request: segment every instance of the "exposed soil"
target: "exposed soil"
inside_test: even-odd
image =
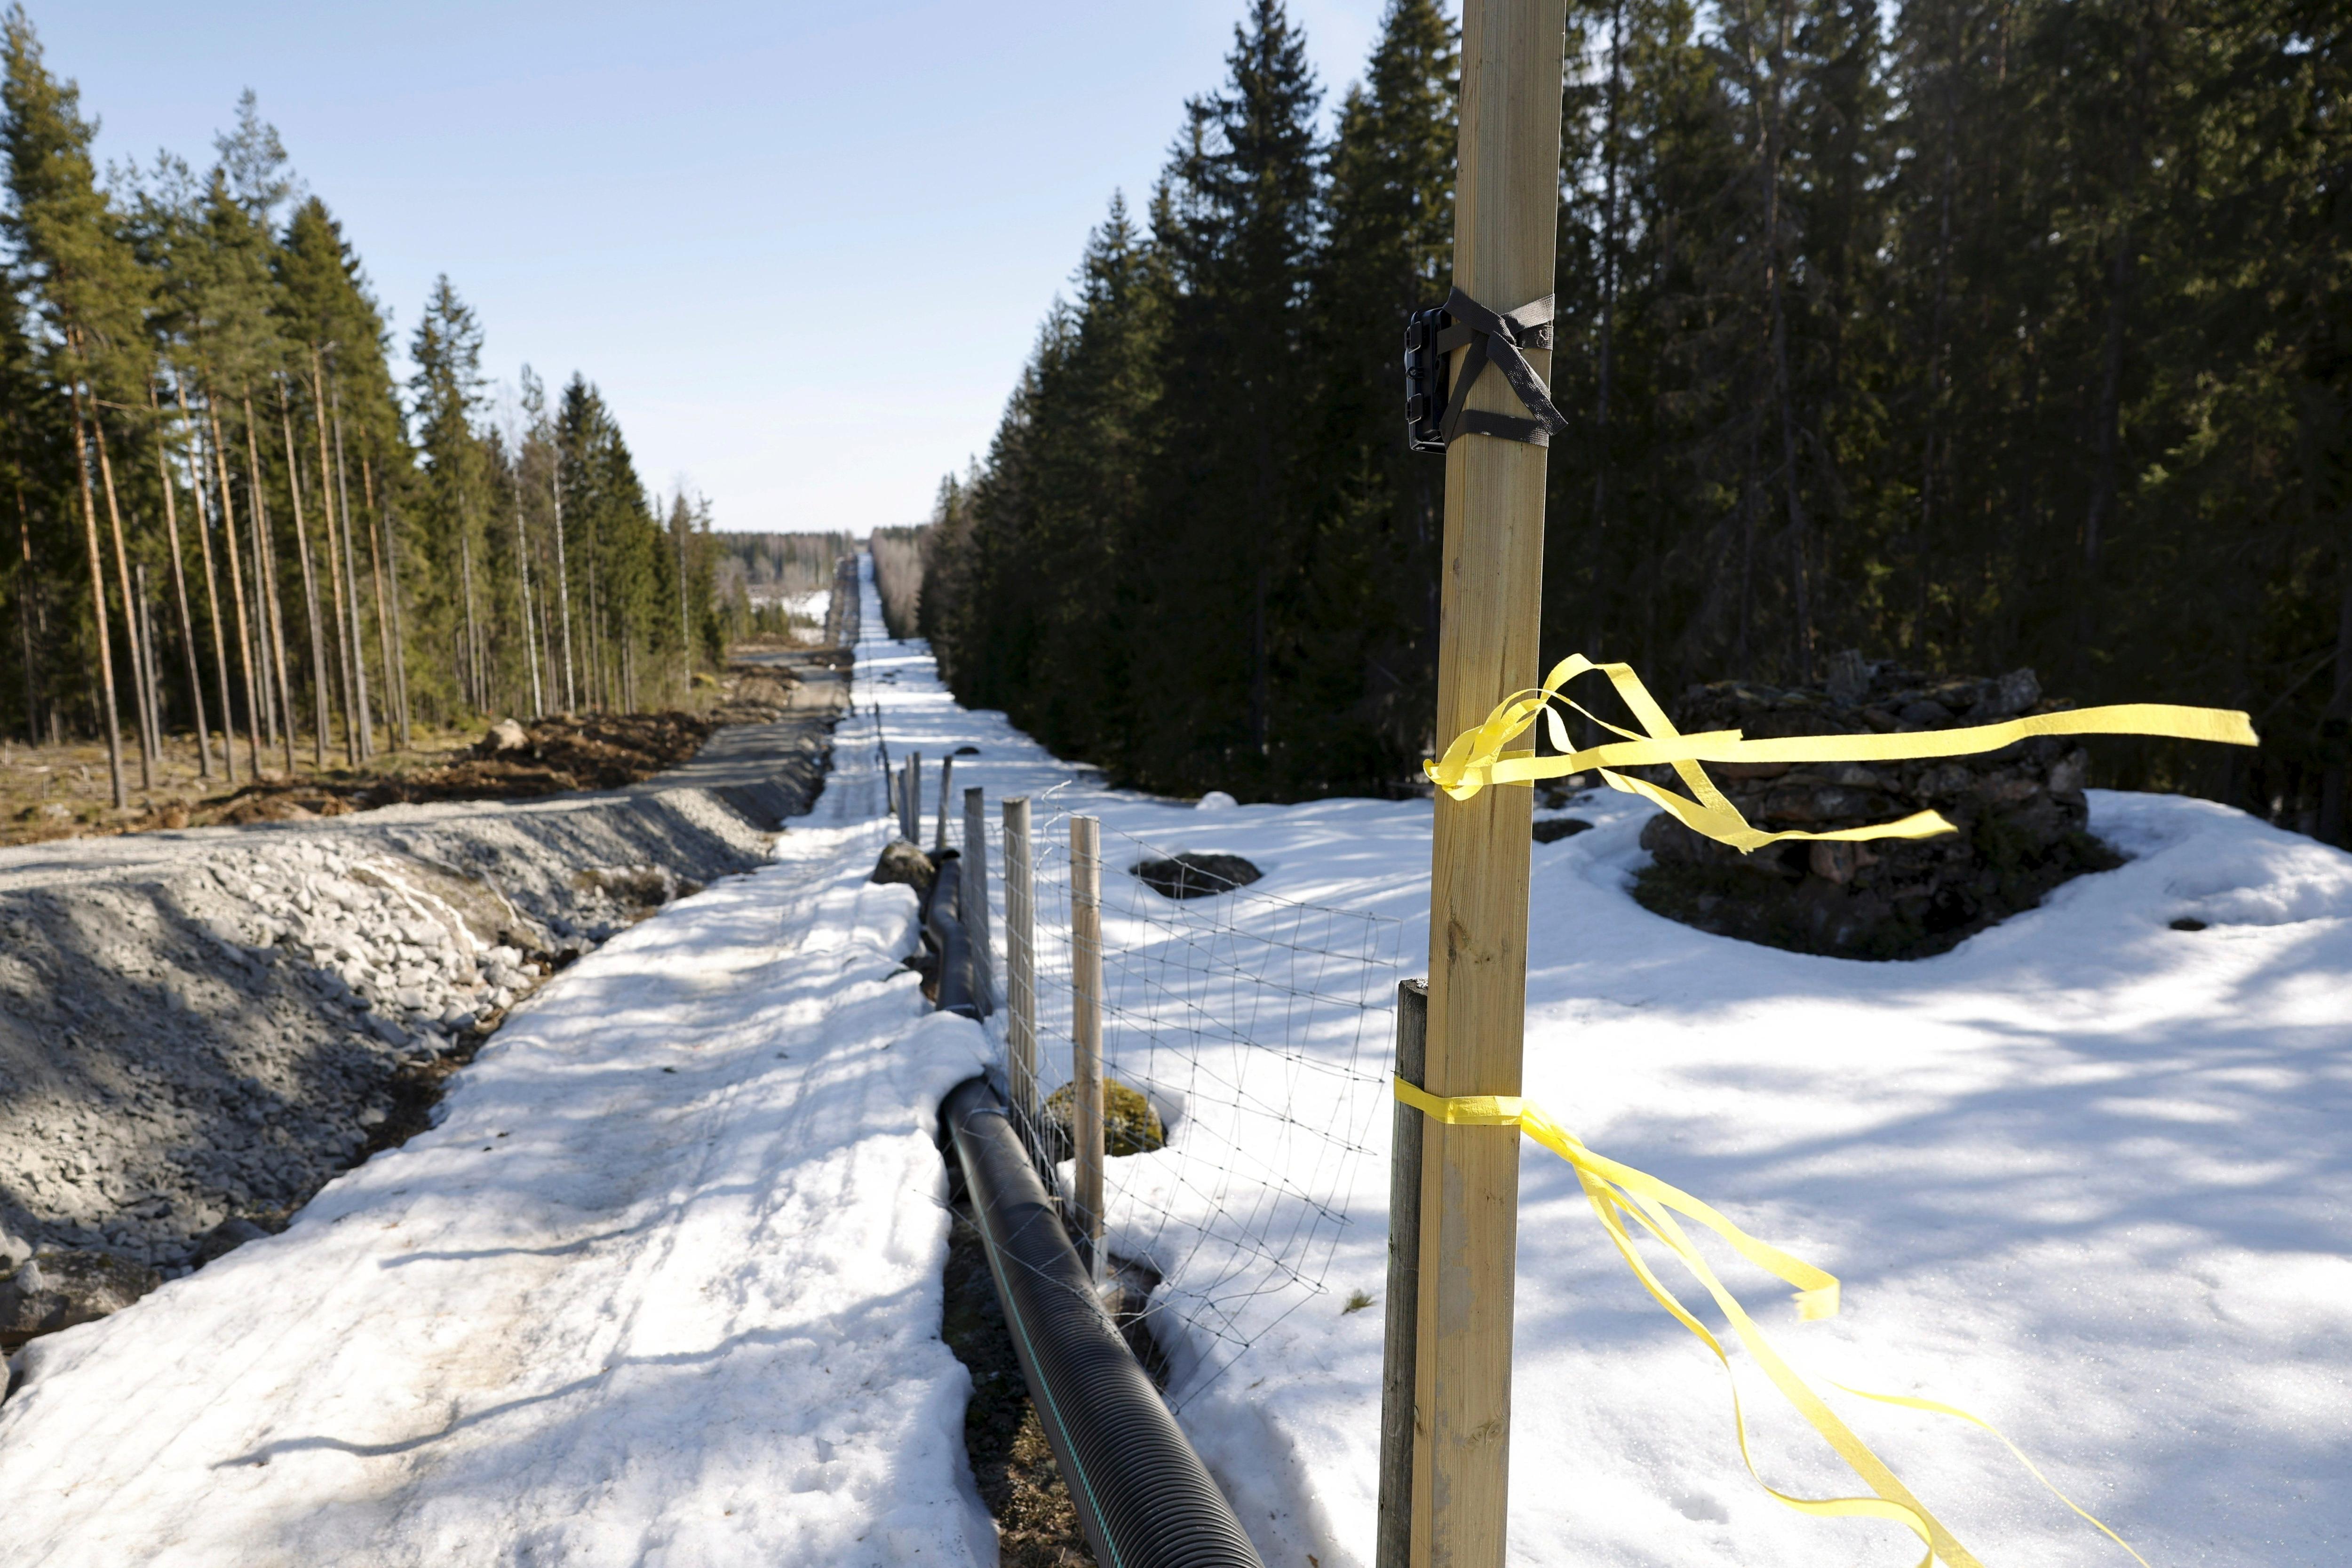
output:
[[[965,1415],[965,1441],[978,1490],[1000,1529],[1000,1563],[1006,1568],[1089,1568],[1095,1562],[1032,1400],[1001,1309],[984,1245],[966,1199],[960,1195],[953,1208],[954,1220],[946,1270],[942,1337],[971,1373],[973,1390]]]
[[[318,778],[267,781],[183,810],[181,822],[152,824],[157,826],[228,825],[336,816],[382,805],[457,800],[515,800],[586,790],[614,789],[640,782],[693,757],[719,725],[709,717],[675,710],[658,713],[545,718],[517,725],[522,743],[499,746],[498,731],[435,765],[387,773],[340,773]]]
[[[803,678],[782,662],[736,662],[707,688],[708,710],[556,716],[473,730],[419,731],[413,749],[383,752],[359,768],[313,766],[310,744],[298,744],[294,772],[286,772],[282,752],[265,758],[264,778],[229,789],[215,735],[212,773],[202,773],[193,736],[167,735],[150,786],[141,787],[134,739],[125,766],[134,803],[123,811],[112,808],[105,748],[95,742],[37,747],[0,741],[0,846],[114,834],[331,817],[389,805],[467,800],[516,800],[635,784],[693,758],[722,725],[781,721],[806,703],[794,695]],[[847,668],[847,651],[806,649],[779,638],[742,650],[784,654],[801,668],[820,671]]]

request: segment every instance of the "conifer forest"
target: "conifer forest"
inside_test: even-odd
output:
[[[2345,844],[2352,704],[2352,122],[2345,115],[2352,11],[2307,0],[1570,0],[1552,388],[1570,426],[1550,443],[1542,653],[1629,660],[1668,702],[1692,682],[1812,683],[1843,650],[1962,675],[2033,666],[2047,689],[2082,702],[2157,700],[2247,709],[2264,737],[2260,752],[2102,742],[2097,784],[2192,790]],[[944,482],[926,543],[921,618],[964,702],[999,708],[1054,748],[1150,788],[1276,799],[1405,788],[1432,735],[1443,458],[1405,449],[1399,363],[1405,314],[1443,301],[1449,287],[1456,34],[1434,0],[1391,0],[1372,58],[1327,121],[1298,26],[1277,0],[1253,0],[1236,28],[1225,81],[1181,106],[1162,174],[1134,205],[1116,195],[1043,327],[986,454]]]
[[[396,384],[387,316],[329,205],[304,189],[249,92],[204,166],[164,153],[145,167],[97,167],[96,122],[19,6],[5,14],[0,128],[6,186],[0,219],[0,509],[5,510],[7,642],[0,652],[0,730],[36,743],[97,735],[108,744],[118,808],[154,769],[164,736],[194,737],[204,774],[226,785],[301,768],[354,765],[410,743],[412,732],[499,716],[674,706],[722,650],[707,504],[650,498],[611,408],[583,374],[551,389],[524,367],[511,396],[493,402],[477,316],[446,276],[422,303],[405,343],[413,377]]]

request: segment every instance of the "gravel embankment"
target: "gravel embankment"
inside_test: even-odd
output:
[[[523,802],[402,805],[333,819],[56,842],[0,852],[0,1271],[43,1253],[52,1265],[0,1275],[0,1346],[61,1323],[37,1285],[71,1254],[106,1255],[127,1283],[180,1271],[282,1221],[335,1173],[420,1127],[440,1081],[541,978],[673,898],[760,863],[788,817],[805,812],[822,785],[845,681],[826,671],[796,689],[794,709],[777,722],[726,728],[684,769],[626,790]]]

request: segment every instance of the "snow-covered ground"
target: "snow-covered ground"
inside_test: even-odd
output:
[[[1405,973],[1423,949],[1429,805],[1350,801],[1206,811],[1108,790],[942,690],[920,646],[867,641],[831,789],[762,872],[687,900],[559,977],[459,1081],[441,1127],[330,1186],[294,1226],[102,1322],[36,1342],[26,1387],[0,1410],[0,1538],[9,1560],[55,1563],[988,1562],[960,1447],[964,1375],[936,1338],[945,1223],[929,1133],[938,1097],[991,1048],[973,1026],[923,1015],[903,952],[908,896],[862,883],[883,837],[877,749],[958,757],[956,784],[1039,795],[1164,848],[1243,853],[1267,872],[1253,892],[1399,918]],[[1885,966],[1787,954],[1697,933],[1643,912],[1624,891],[1646,805],[1602,792],[1577,806],[1595,830],[1536,849],[1527,1089],[1596,1148],[1685,1187],[1845,1279],[1845,1315],[1800,1328],[1780,1286],[1726,1266],[1787,1352],[1824,1378],[1963,1404],[1998,1424],[2155,1563],[2338,1564],[2352,1552],[2352,858],[2196,801],[2095,793],[2093,827],[2134,858],[1935,960]],[[1511,1533],[1515,1563],[1647,1565],[1916,1562],[1909,1536],[1885,1523],[1806,1521],[1782,1510],[1740,1473],[1719,1370],[1623,1271],[1563,1164],[1528,1144],[1523,1167]],[[1160,1321],[1177,1355],[1181,1417],[1274,1565],[1369,1562],[1381,1311],[1345,1307],[1383,1287],[1386,1173],[1377,1157],[1356,1164],[1324,1292],[1265,1302],[1238,1362],[1190,1359],[1181,1314]],[[1987,1563],[2126,1562],[1971,1427],[1831,1397]],[[1747,1392],[1767,1479],[1817,1494],[1853,1488],[1758,1380]],[[1137,1180],[1114,1237],[1167,1234]],[[1340,1110],[1385,1145],[1385,1107],[1354,1097]],[[1181,1313],[1188,1265],[1178,1248],[1165,1290]]]
[[[1526,1089],[1593,1146],[1716,1202],[1752,1230],[1843,1276],[1844,1315],[1801,1327],[1781,1285],[1717,1254],[1782,1349],[1820,1379],[1962,1405],[2002,1426],[2069,1493],[2158,1563],[2340,1565],[2352,1553],[2352,858],[2200,800],[2093,792],[2093,828],[2132,858],[1937,959],[1884,965],[1786,953],[1696,932],[1643,911],[1626,893],[1648,805],[1602,789],[1573,806],[1595,830],[1535,848]],[[1767,1498],[1740,1470],[1720,1369],[1623,1269],[1565,1165],[1530,1143],[1523,1157],[1511,1559],[1575,1565],[1913,1563],[1918,1548],[1895,1525],[1802,1520]],[[1351,1291],[1382,1292],[1387,1173],[1378,1158],[1359,1163],[1326,1289],[1278,1321],[1213,1381],[1186,1382],[1187,1331],[1170,1320],[1182,1419],[1273,1563],[1370,1562],[1381,1311],[1345,1310]],[[1406,973],[1423,971],[1429,806],[1357,801],[1206,811],[1107,791],[1083,772],[1054,799],[1162,848],[1242,853],[1267,871],[1254,893],[1401,917]],[[1830,1394],[1838,1409],[1988,1564],[2128,1563],[1974,1427]],[[910,647],[877,651],[894,749],[981,748],[956,762],[956,784],[1034,793],[1070,777],[994,715],[958,710]],[[1743,1386],[1767,1479],[1801,1493],[1850,1495],[1859,1484],[1743,1365]],[[1113,1242],[1165,1228],[1148,1180],[1111,1211]],[[1368,1121],[1384,1148],[1385,1107]]]
[[[794,820],[769,866],[678,903],[573,965],[520,1011],[451,1089],[439,1126],[328,1185],[282,1236],[254,1243],[104,1321],[35,1342],[19,1358],[25,1385],[0,1410],[0,1560],[26,1564],[892,1563],[992,1562],[994,1532],[971,1485],[961,1435],[969,1377],[938,1337],[947,1228],[942,1166],[932,1142],[939,1098],[979,1066],[984,1043],[974,1025],[929,1013],[899,957],[912,946],[913,892],[865,881],[885,837],[871,718],[853,714],[837,733],[837,773],[812,816]]]

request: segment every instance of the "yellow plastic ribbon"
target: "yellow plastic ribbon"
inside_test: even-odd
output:
[[[1913,760],[1987,752],[2039,735],[2123,734],[2189,739],[2252,746],[2260,743],[2247,713],[2149,702],[2041,713],[1981,726],[1906,733],[1839,734],[1750,741],[1736,730],[1682,734],[1627,664],[1596,662],[1576,654],[1556,665],[1540,688],[1516,692],[1496,706],[1483,723],[1457,736],[1440,759],[1423,763],[1428,777],[1455,800],[1468,800],[1490,784],[1525,784],[1595,769],[1611,787],[1649,799],[1693,830],[1747,852],[1782,840],[1849,840],[1925,837],[1956,830],[1939,813],[1927,810],[1886,824],[1822,832],[1764,832],[1750,825],[1698,765],[1703,763],[1818,763]],[[1589,671],[1606,675],[1643,730],[1639,732],[1604,721],[1561,693],[1567,682]],[[1572,747],[1559,710],[1564,706],[1622,739],[1580,750]],[[1688,797],[1614,770],[1669,763],[1691,794]],[[1532,746],[1514,747],[1540,717],[1546,721],[1557,754],[1538,756]]]
[[[1781,1491],[1763,1480],[1750,1449],[1735,1379],[1731,1390],[1738,1449],[1752,1479],[1780,1503],[1812,1517],[1873,1517],[1904,1524],[1927,1549],[1917,1568],[1982,1566],[1789,1364],[1721,1281],[1675,1217],[1678,1213],[1720,1236],[1743,1257],[1794,1286],[1801,1320],[1813,1321],[1837,1315],[1841,1286],[1834,1276],[1749,1235],[1710,1205],[1667,1183],[1591,1151],[1532,1102],[1517,1096],[1439,1097],[1397,1078],[1392,1080],[1397,1098],[1444,1124],[1516,1128],[1570,1164],[1591,1207],[1626,1263],[1655,1300],[1712,1351],[1730,1376],[1729,1358],[1721,1342],[1686,1309],[1636,1251],[1625,1221],[1630,1218],[1667,1248],[1706,1287],[1751,1356],[1780,1393],[1876,1495],[1810,1500]],[[2108,1527],[2069,1500],[1992,1424],[1957,1407],[1921,1398],[1875,1394],[1832,1384],[1862,1398],[1955,1416],[1993,1434],[2068,1508],[2100,1530],[2147,1568],[2146,1561]]]

